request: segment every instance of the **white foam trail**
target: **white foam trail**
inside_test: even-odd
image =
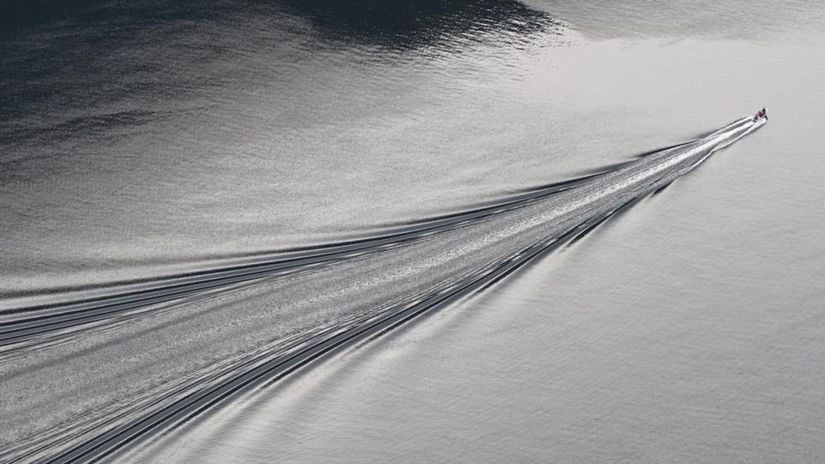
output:
[[[585,233],[627,205],[666,186],[716,152],[758,129],[766,122],[743,118],[695,141],[646,156],[547,195],[537,197],[509,209],[499,209],[476,216],[467,225],[428,228],[413,236],[401,235],[383,238],[362,255],[363,247],[342,249],[343,258],[287,275],[273,275],[240,288],[217,290],[207,296],[183,299],[161,311],[142,313],[100,329],[79,324],[58,349],[44,349],[36,344],[20,351],[14,362],[0,363],[0,412],[6,428],[0,430],[0,461],[61,459],[66,461],[100,459],[186,420],[233,397],[238,390],[275,380],[335,350],[344,349],[433,309],[491,285],[547,249]],[[70,395],[76,402],[59,400]]]

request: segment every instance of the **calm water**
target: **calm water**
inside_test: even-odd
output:
[[[685,140],[766,105],[771,123],[715,157],[688,176],[577,242],[542,258],[501,283],[409,326],[324,361],[284,382],[259,389],[121,455],[134,461],[241,462],[487,461],[812,462],[822,456],[825,391],[821,360],[825,354],[825,269],[823,156],[825,6],[804,2],[671,4],[533,1],[412,2],[347,5],[317,0],[306,2],[88,2],[69,12],[43,2],[25,11],[9,10],[0,42],[0,310],[38,303],[40,298],[199,269],[291,247],[329,243],[376,234],[389,227],[463,209]],[[94,405],[94,394],[68,390],[60,399]],[[119,338],[112,335],[113,363],[139,354],[117,352]],[[3,429],[3,440],[27,436],[24,431]],[[256,299],[270,305],[282,296],[273,292]]]

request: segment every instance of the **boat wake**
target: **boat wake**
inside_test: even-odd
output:
[[[0,431],[0,461],[91,461],[114,457],[156,433],[178,425],[244,391],[277,380],[340,349],[375,336],[493,284],[537,256],[569,241],[579,239],[613,216],[648,195],[657,192],[699,165],[716,151],[730,145],[766,123],[743,118],[692,141],[650,152],[631,160],[568,181],[533,188],[469,210],[398,226],[384,233],[362,239],[235,259],[227,264],[174,275],[74,289],[58,289],[40,294],[15,294],[0,300],[0,371],[4,385],[0,395],[4,425]]]

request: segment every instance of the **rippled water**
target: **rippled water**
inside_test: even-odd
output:
[[[370,2],[344,6],[319,0],[307,2],[86,2],[70,12],[45,2],[8,9],[0,42],[0,309],[6,310],[112,292],[192,273],[279,259],[281,250],[373,237],[414,226],[423,219],[503,201],[516,192],[626,160],[634,154],[687,140],[765,105],[771,124],[705,163],[699,170],[566,248],[555,251],[491,288],[371,343],[360,344],[286,381],[257,389],[174,431],[119,455],[139,461],[505,461],[812,461],[822,454],[823,392],[818,366],[823,354],[823,219],[818,207],[825,198],[819,122],[825,98],[820,83],[825,67],[825,8],[803,2],[668,5],[547,2]],[[3,360],[3,414],[2,443],[21,442],[50,426],[51,417],[34,418],[13,404],[30,404],[74,420],[124,405],[108,398],[137,394],[114,373],[146,374],[143,394],[238,354],[350,310],[323,306],[328,290],[377,283],[379,272],[352,272],[329,284],[287,290],[279,281],[197,302],[174,303],[159,316],[132,319],[58,340],[56,346]],[[182,327],[173,356],[151,342],[173,334]],[[206,354],[190,352],[211,338],[229,347]],[[287,299],[306,312],[278,313]],[[238,329],[257,320],[275,324],[243,332]],[[384,266],[381,272],[395,276],[404,266]],[[111,372],[96,388],[85,382]]]

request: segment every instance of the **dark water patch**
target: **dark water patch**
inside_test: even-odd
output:
[[[5,20],[13,23],[0,38],[0,103],[4,109],[2,118],[12,121],[22,117],[22,125],[48,127],[49,120],[62,116],[68,119],[101,117],[99,113],[151,111],[163,107],[161,99],[168,96],[176,99],[201,93],[209,84],[181,71],[200,60],[213,58],[227,51],[219,42],[206,39],[216,31],[214,26],[237,16],[238,11],[228,12],[226,2],[164,2],[85,1],[78,4],[40,0],[33,3],[13,2]],[[124,99],[131,102],[123,106]],[[203,40],[191,39],[200,36]]]
[[[484,41],[495,45],[495,41],[502,41],[505,46],[529,40],[532,36],[560,24],[544,12],[527,7],[523,3],[511,0],[500,1],[480,0],[423,0],[401,1],[362,0],[354,3],[344,3],[331,0],[316,0],[300,1],[282,0],[276,3],[282,5],[290,12],[309,19],[324,35],[333,40],[359,44],[376,45],[397,50],[409,50],[433,46],[442,47],[456,41]]]

